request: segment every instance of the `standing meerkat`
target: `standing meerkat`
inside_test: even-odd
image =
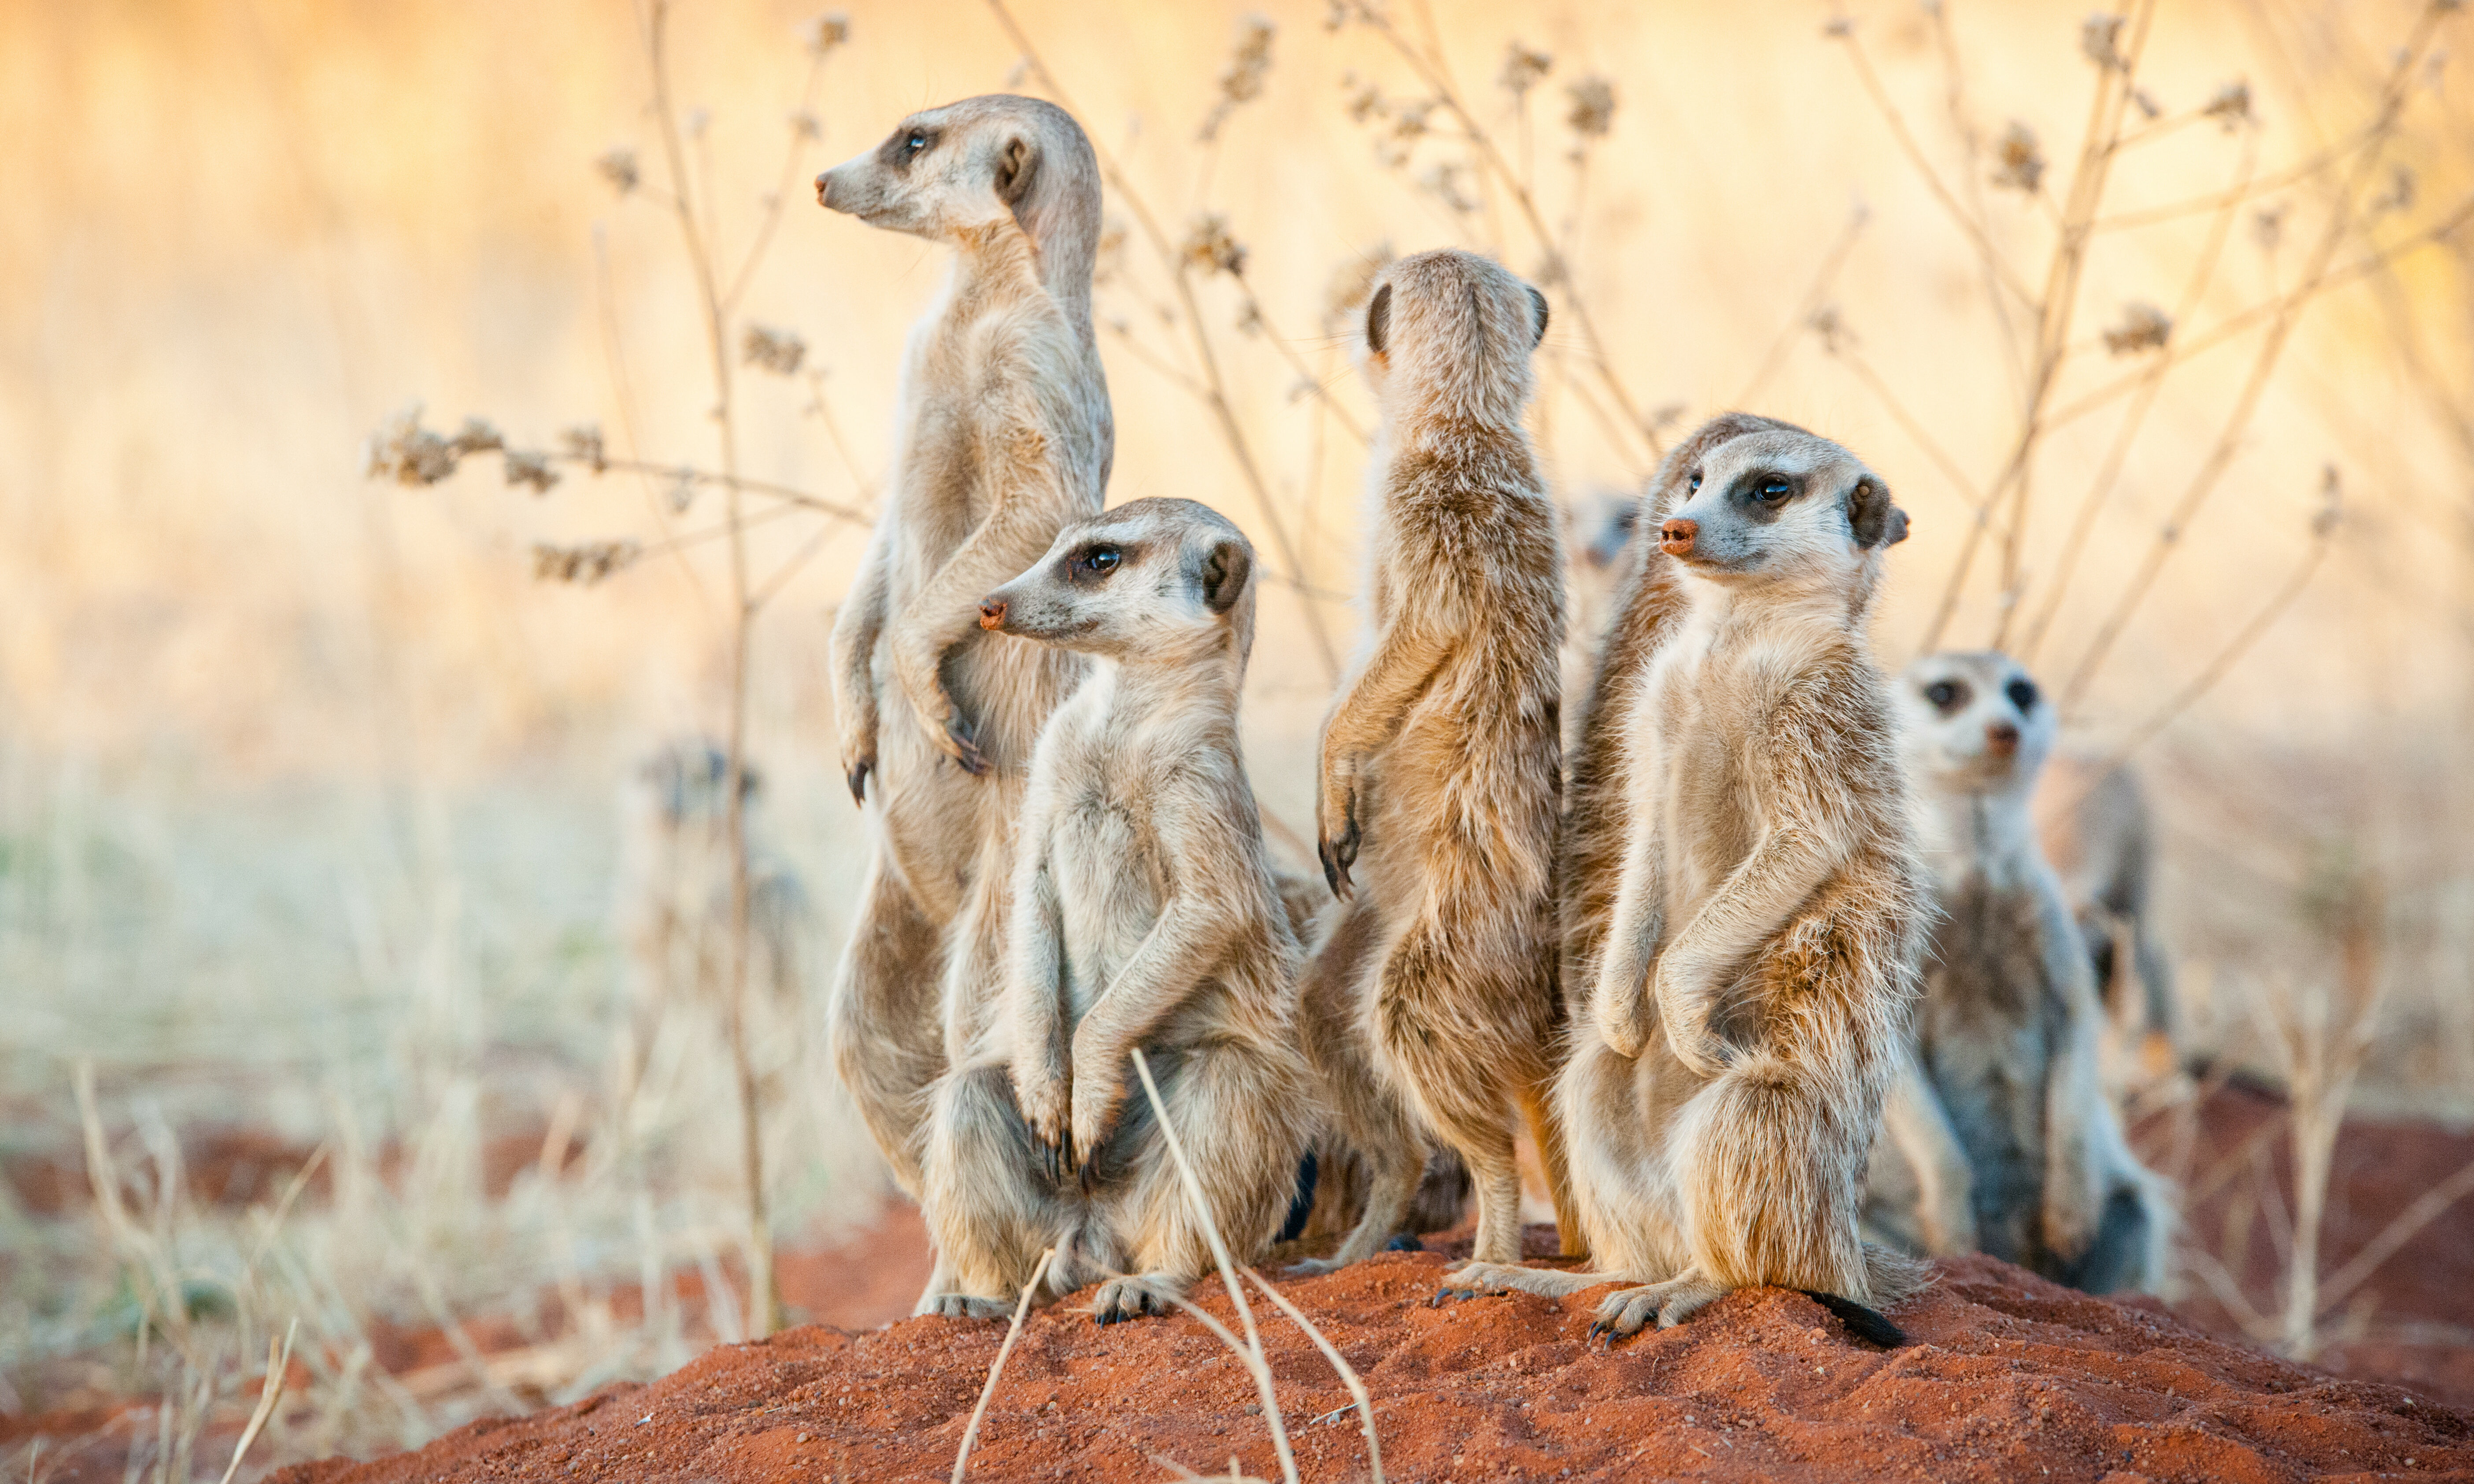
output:
[[[1308,1069],[1296,1046],[1295,993],[1300,955],[1271,866],[1240,748],[1237,707],[1253,622],[1252,551],[1232,523],[1190,500],[1143,499],[1068,526],[1038,563],[989,594],[981,609],[984,627],[1092,656],[1092,673],[1054,715],[1037,745],[1016,848],[1005,1033],[937,1084],[927,1148],[926,1214],[953,1281],[922,1307],[959,1318],[1008,1314],[1046,1247],[1058,1249],[1043,1284],[1049,1298],[1104,1277],[1092,1311],[1101,1324],[1158,1311],[1214,1266],[1214,1253],[1129,1062],[1141,1047],[1217,1228],[1239,1261],[1253,1260],[1283,1223],[1313,1120]]]
[[[2153,815],[2139,777],[2129,763],[2059,755],[2049,760],[2032,803],[2038,833],[2088,946],[2099,1000],[2106,1009],[2108,1080],[2118,1088],[2167,1078],[2180,1066],[2183,1025],[2171,962],[2158,932],[2153,894],[2155,856]]]
[[[1624,713],[1602,721],[1622,730],[1625,793],[1622,869],[1558,1094],[1582,1223],[1597,1273],[1553,1273],[1477,1261],[1448,1279],[1443,1294],[1512,1288],[1563,1297],[1610,1281],[1631,1284],[1603,1301],[1592,1331],[1623,1336],[1652,1321],[1671,1327],[1734,1287],[1769,1283],[1807,1291],[1877,1344],[1902,1338],[1880,1312],[1919,1281],[1912,1262],[1858,1237],[1863,1178],[1885,1094],[1897,1076],[1928,889],[1912,840],[1887,685],[1873,663],[1864,629],[1885,549],[1906,534],[1883,482],[1839,444],[1760,419],[1732,419],[1695,434],[1677,467],[1686,499],[1657,523],[1670,607],[1647,639],[1621,629],[1610,638],[1609,662],[1646,648],[1647,674],[1627,684]]]
[[[1081,130],[1065,111],[1036,99],[987,95],[911,115],[875,148],[817,177],[819,203],[882,227],[950,244],[956,255],[949,282],[911,333],[901,376],[894,478],[834,636],[834,684],[842,766],[855,801],[875,789],[874,852],[828,1011],[833,1058],[879,1148],[906,1191],[920,1192],[920,1137],[928,1086],[984,1034],[1002,969],[1011,834],[1037,730],[1081,672],[1078,656],[982,633],[975,623],[980,596],[1036,559],[1066,521],[1099,511],[1113,454],[1113,422],[1089,309],[1102,196],[1096,158]]]
[[[1326,1266],[1355,1261],[1379,1249],[1398,1227],[1427,1163],[1419,1124],[1462,1159],[1475,1185],[1478,1255],[1513,1262],[1521,1253],[1515,1115],[1526,1115],[1561,1214],[1568,1208],[1562,1141],[1549,1109],[1559,1010],[1554,951],[1554,859],[1560,798],[1560,654],[1564,625],[1562,558],[1555,515],[1521,420],[1547,316],[1544,298],[1496,263],[1447,250],[1397,259],[1379,274],[1366,306],[1363,364],[1381,416],[1370,467],[1370,635],[1323,727],[1318,817],[1320,854],[1341,907],[1325,924],[1308,984],[1309,1042],[1331,1092],[1340,1137],[1367,1162],[1363,1215]]]
[[[2161,1182],[2132,1156],[2099,1077],[2100,1012],[2089,960],[2063,890],[2040,850],[2029,803],[2058,728],[2055,708],[2016,662],[1997,653],[1942,653],[1916,661],[1898,688],[1907,756],[1919,788],[1927,861],[1936,874],[1939,914],[1916,1033],[1923,1065],[1971,1164],[1977,1239],[1983,1251],[2091,1292],[2157,1288],[2165,1280],[2171,1209]]]

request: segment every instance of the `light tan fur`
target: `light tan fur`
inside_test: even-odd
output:
[[[1091,656],[1094,668],[1040,734],[1017,842],[1004,1028],[938,1082],[928,1145],[925,1210],[952,1281],[923,1310],[990,1318],[1008,1311],[1047,1246],[1059,1249],[1043,1286],[1049,1298],[1104,1277],[1092,1311],[1101,1323],[1159,1311],[1214,1265],[1214,1256],[1130,1064],[1141,1047],[1217,1227],[1238,1261],[1253,1261],[1280,1229],[1315,1119],[1307,1066],[1297,1048],[1296,986],[1300,957],[1270,862],[1239,744],[1238,702],[1254,610],[1251,549],[1233,524],[1190,500],[1144,499],[1066,526],[1044,559],[984,599],[984,626]]]
[[[2104,1054],[2108,1082],[2117,1091],[2170,1077],[2181,1067],[2183,1025],[2170,957],[2159,933],[2153,898],[2155,826],[2142,781],[2129,763],[2063,754],[2050,759],[2031,804],[2042,842],[2089,947],[2099,998],[2106,1010]]]
[[[1881,480],[1840,446],[1786,425],[1735,415],[1696,432],[1660,472],[1642,523],[1664,552],[1636,552],[1584,732],[1574,808],[1590,810],[1567,870],[1603,869],[1620,842],[1612,904],[1603,881],[1569,882],[1566,953],[1595,967],[1557,1093],[1593,1273],[1547,1273],[1477,1261],[1449,1279],[1446,1293],[1513,1287],[1561,1296],[1610,1281],[1628,1283],[1600,1305],[1597,1328],[1613,1334],[1680,1322],[1727,1290],[1763,1282],[1809,1291],[1877,1338],[1897,1331],[1868,1308],[1895,1303],[1919,1280],[1911,1263],[1858,1237],[1862,1179],[1912,999],[1927,885],[1913,848],[1886,684],[1873,663],[1864,629],[1884,549],[1905,534]]]
[[[898,1183],[919,1195],[927,1089],[985,1036],[1004,969],[1013,830],[1037,730],[1083,670],[1078,657],[978,630],[977,600],[1044,552],[1063,523],[1100,510],[1113,452],[1113,422],[1090,317],[1091,275],[1100,227],[1099,169],[1085,135],[1064,111],[1037,99],[989,95],[911,115],[879,147],[818,177],[819,202],[880,227],[948,244],[955,251],[952,276],[911,334],[903,365],[894,473],[876,530],[834,633],[834,687],[843,770],[856,800],[874,790],[873,855],[831,1000],[828,1028],[836,1065]]]
[[[1520,420],[1532,389],[1531,356],[1547,319],[1544,298],[1495,263],[1465,252],[1435,251],[1385,266],[1368,300],[1363,363],[1381,415],[1370,467],[1371,558],[1366,599],[1370,630],[1322,730],[1317,826],[1326,874],[1343,903],[1325,923],[1306,990],[1311,1050],[1328,1086],[1340,1137],[1368,1165],[1363,1215],[1327,1265],[1358,1261],[1397,1231],[1427,1162],[1421,1128],[1462,1159],[1474,1182],[1479,1254],[1516,1261],[1520,1241],[1514,1118],[1526,1116],[1562,1211],[1568,1201],[1561,1137],[1548,1110],[1559,1007],[1554,956],[1554,865],[1560,785],[1559,655],[1564,627],[1562,561],[1556,515]]]
[[[2100,1010],[2088,956],[2061,887],[2038,845],[2028,803],[2058,730],[2056,708],[2014,660],[1995,653],[1943,653],[1917,659],[1898,685],[1904,747],[1917,788],[1927,860],[1935,874],[1939,913],[1916,1033],[1919,1061],[1969,1162],[1977,1230],[1983,1250],[2055,1280],[2097,1292],[2158,1288],[2166,1281],[2171,1209],[2166,1186],[2132,1156],[2099,1075]]]

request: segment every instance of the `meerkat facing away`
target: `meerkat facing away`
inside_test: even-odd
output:
[[[2155,870],[2153,818],[2142,782],[2131,765],[2066,755],[2051,757],[2032,802],[2038,832],[2089,948],[2099,999],[2106,1008],[2108,1079],[2119,1087],[2169,1077],[2180,1065],[2183,1027],[2171,961],[2158,933],[2152,892]]]
[[[1864,629],[1885,549],[1906,534],[1881,479],[1837,443],[1760,419],[1727,419],[1688,440],[1678,467],[1686,499],[1657,524],[1673,610],[1621,715],[1626,801],[1622,871],[1558,1094],[1593,1273],[1552,1273],[1477,1261],[1449,1278],[1444,1295],[1511,1288],[1563,1297],[1612,1280],[1629,1283],[1600,1304],[1595,1332],[1628,1335],[1652,1320],[1671,1327],[1733,1287],[1768,1283],[1807,1291],[1877,1344],[1902,1338],[1879,1309],[1909,1293],[1920,1276],[1908,1259],[1859,1239],[1862,1181],[1912,1000],[1928,886],[1915,852],[1886,684],[1872,661]],[[1634,650],[1637,634],[1618,634],[1611,663]]]
[[[912,332],[902,370],[893,477],[867,552],[834,631],[834,683],[842,767],[855,800],[876,802],[871,865],[833,993],[828,1027],[837,1066],[898,1183],[918,1194],[924,1089],[983,1034],[1002,979],[1011,833],[1037,730],[1082,671],[1079,656],[979,631],[978,599],[1043,553],[1064,522],[1099,511],[1112,458],[1114,425],[1090,315],[1091,281],[1101,218],[1100,172],[1086,136],[1066,112],[1039,99],[988,95],[912,114],[879,146],[818,176],[819,203],[878,227],[951,245],[951,278]]]
[[[1381,419],[1370,464],[1370,635],[1323,726],[1317,826],[1325,873],[1342,905],[1325,924],[1307,989],[1310,1048],[1330,1089],[1340,1137],[1369,1166],[1364,1213],[1327,1266],[1359,1260],[1396,1232],[1426,1163],[1420,1126],[1460,1157],[1474,1182],[1479,1254],[1511,1262],[1521,1251],[1514,1116],[1526,1115],[1561,1213],[1568,1202],[1561,1138],[1549,1108],[1559,1007],[1554,952],[1554,857],[1560,793],[1560,654],[1564,620],[1558,521],[1520,419],[1532,389],[1531,356],[1547,324],[1544,297],[1492,261],[1447,250],[1399,258],[1379,273],[1365,311],[1364,363]]]
[[[1296,1047],[1295,994],[1300,954],[1275,884],[1240,747],[1237,707],[1255,610],[1252,550],[1232,523],[1190,500],[1142,499],[1067,526],[1039,562],[985,597],[985,627],[1092,656],[1092,673],[1051,719],[1037,745],[1017,846],[1004,1035],[939,1081],[933,1097],[924,1209],[953,1281],[922,1308],[956,1316],[1000,1317],[1010,1311],[1045,1247],[1058,1248],[1043,1286],[1052,1297],[1104,1277],[1092,1311],[1100,1324],[1157,1311],[1215,1265],[1211,1246],[1131,1067],[1129,1052],[1141,1047],[1217,1227],[1238,1260],[1253,1260],[1280,1228],[1315,1118],[1307,1066]]]
[[[1919,791],[1927,859],[1937,878],[1939,914],[1916,1033],[1923,1065],[1970,1159],[1978,1243],[1988,1253],[2091,1292],[2155,1288],[2164,1281],[2171,1215],[2164,1185],[2131,1155],[2099,1076],[2099,1019],[2089,961],[2061,887],[2039,848],[2028,802],[2058,729],[2056,710],[2016,661],[1997,653],[1941,653],[1915,661],[1898,687],[1907,756]]]
[[[725,1013],[733,906],[732,862],[728,827],[728,762],[723,751],[700,737],[667,743],[636,769],[623,795],[618,909],[630,961],[633,1045],[627,1073],[631,1086],[642,1078],[662,1022],[676,1007],[702,1002]],[[745,979],[765,1030],[755,1039],[795,1054],[805,1017],[806,941],[814,928],[812,908],[796,872],[765,847],[759,816],[763,776],[752,765],[742,768],[750,924]]]

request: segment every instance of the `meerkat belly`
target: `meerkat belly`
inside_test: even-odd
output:
[[[1996,888],[1977,877],[1944,893],[1919,1030],[1927,1067],[1969,1159],[1981,1239],[1996,1256],[2031,1264],[2038,1256],[2035,1233],[2046,1161],[2045,1129],[2049,1066],[2057,1042],[2052,1001],[2044,980],[2040,916],[2033,895]]]
[[[1121,803],[1103,798],[1089,798],[1059,813],[1050,857],[1059,902],[1070,1022],[1078,1024],[1093,1001],[1113,983],[1156,923],[1163,900],[1152,840]]]

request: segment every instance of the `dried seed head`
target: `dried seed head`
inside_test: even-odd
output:
[[[564,451],[569,457],[586,465],[594,475],[606,472],[608,463],[603,434],[596,423],[583,423],[565,429],[561,436]]]
[[[1546,77],[1552,66],[1552,59],[1550,55],[1514,40],[1508,43],[1506,57],[1498,76],[1498,84],[1516,97],[1524,97],[1527,91]]]
[[[1220,129],[1234,108],[1260,95],[1272,61],[1271,49],[1277,28],[1263,14],[1250,12],[1241,17],[1234,57],[1218,81],[1220,96],[1199,132],[1200,142],[1215,141]]]
[[[2373,213],[2410,210],[2415,202],[2417,194],[2417,179],[2411,168],[2401,163],[2390,166],[2389,180],[2386,188],[2369,203],[2369,210]]]
[[[1993,183],[2033,194],[2039,189],[2046,164],[2036,134],[2023,122],[2013,120],[1995,144],[1994,151],[1999,166],[1991,178]]]
[[[536,496],[545,495],[560,479],[559,473],[551,467],[546,453],[507,449],[501,454],[506,483],[509,487],[529,486]]]
[[[803,364],[807,349],[804,342],[795,332],[751,323],[744,331],[741,348],[742,362],[777,375],[795,376]]]
[[[1575,133],[1585,138],[1603,137],[1611,131],[1616,101],[1612,82],[1599,74],[1589,74],[1565,86],[1571,104],[1566,115],[1566,122]]]
[[[813,141],[821,138],[821,122],[813,111],[803,110],[791,114],[789,121],[794,135],[801,140]]]
[[[1809,318],[1808,326],[1820,339],[1825,352],[1835,356],[1843,347],[1853,343],[1855,339],[1835,304],[1823,305]]]
[[[1258,302],[1249,296],[1241,306],[1235,321],[1235,326],[1241,333],[1250,336],[1262,333],[1266,328],[1266,323],[1261,314]]]
[[[1568,265],[1561,253],[1550,248],[1542,252],[1531,275],[1531,281],[1542,289],[1561,286],[1568,280]]]
[[[1342,86],[1346,97],[1344,106],[1353,122],[1363,125],[1386,112],[1385,102],[1378,88],[1350,70],[1343,74]]]
[[[1095,287],[1104,286],[1119,277],[1124,272],[1128,239],[1128,229],[1122,218],[1109,217],[1104,221],[1096,252],[1093,279]]]
[[[622,196],[633,192],[641,182],[641,174],[637,156],[633,149],[622,146],[612,148],[594,160],[594,169],[616,192]]]
[[[2101,67],[2112,69],[2126,69],[2127,61],[2119,49],[2120,35],[2126,20],[2125,15],[2098,12],[2090,15],[2081,23],[2080,49],[2089,60]]]
[[[1824,26],[1823,31],[1825,37],[1839,39],[1849,38],[1854,35],[1855,27],[1853,19],[1845,14],[1833,15]]]
[[[2130,99],[2145,119],[2152,121],[2162,115],[2163,108],[2146,88],[2134,87],[2130,93]]]
[[[1429,166],[1416,180],[1419,188],[1433,195],[1451,211],[1464,216],[1473,214],[1480,209],[1480,203],[1462,186],[1467,168],[1461,161],[1442,161]]]
[[[2152,303],[2135,300],[2124,304],[2121,323],[2100,332],[2108,352],[2118,356],[2165,347],[2171,333],[2172,320]]]
[[[683,468],[677,471],[665,495],[666,504],[672,514],[684,515],[693,504],[697,491],[695,479],[690,470]]]
[[[637,542],[623,539],[562,547],[546,543],[536,543],[533,548],[535,580],[570,583],[588,586],[594,585],[632,564],[643,553]]]
[[[2288,206],[2281,204],[2260,208],[2253,215],[2250,231],[2252,241],[2262,252],[2273,253],[2281,245],[2284,222]]]
[[[2320,493],[2320,502],[2313,516],[2311,528],[2314,537],[2324,540],[2335,532],[2342,517],[2342,490],[2340,472],[2334,464],[2324,465]]]
[[[1645,422],[1650,432],[1659,433],[1670,429],[1681,422],[1688,410],[1686,404],[1680,402],[1670,402],[1653,409],[1645,415]]]
[[[1225,216],[1216,213],[1205,213],[1196,219],[1180,251],[1185,265],[1208,275],[1224,273],[1242,278],[1248,251],[1232,237]]]
[[[850,18],[846,12],[837,11],[823,13],[807,22],[801,29],[802,42],[812,55],[821,58],[849,41],[851,25]]]
[[[416,402],[393,417],[363,443],[364,476],[372,479],[391,478],[406,486],[427,486],[445,479],[454,472],[461,454],[453,443],[421,426],[422,406]]]
[[[457,457],[473,453],[503,449],[504,438],[489,421],[476,416],[468,416],[459,430],[449,443],[451,452]]]
[[[2219,87],[2201,110],[2204,115],[2218,119],[2226,131],[2230,132],[2252,119],[2252,101],[2246,79],[2238,79]]]
[[[1395,256],[1393,246],[1387,241],[1378,244],[1368,251],[1344,262],[1335,269],[1327,284],[1323,319],[1326,331],[1335,331],[1349,321],[1369,298],[1374,280]]]

